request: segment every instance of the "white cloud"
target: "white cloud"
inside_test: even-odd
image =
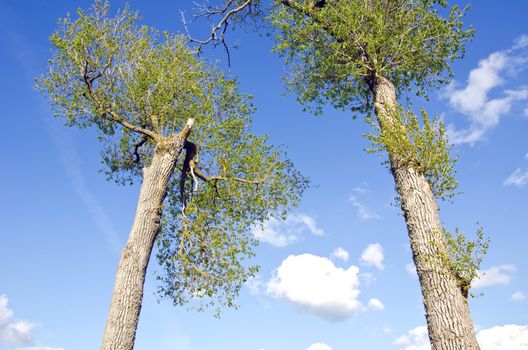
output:
[[[5,295],[0,295],[0,346],[5,345],[9,347],[16,347],[17,350],[65,350],[60,348],[45,347],[39,346],[33,346],[32,331],[35,327],[34,323],[23,320],[14,320],[14,313],[8,306],[8,297]]]
[[[306,349],[309,350],[332,350],[332,348],[328,345],[324,343],[319,343],[319,342],[311,345]]]
[[[252,230],[252,234],[261,241],[265,242],[277,247],[283,247],[289,245],[298,241],[303,232],[308,232],[314,235],[324,235],[324,231],[317,226],[315,219],[305,214],[298,214],[294,215],[290,215],[283,221],[271,218],[262,225],[254,226]]]
[[[515,265],[502,265],[500,266],[496,266],[486,270],[481,270],[477,271],[477,277],[472,283],[472,288],[481,288],[499,284],[506,285],[510,283],[511,279],[511,273],[515,272],[516,268]]]
[[[291,255],[286,258],[275,272],[273,278],[267,283],[267,293],[275,297],[287,300],[304,310],[330,320],[345,320],[357,313],[364,310],[364,306],[357,299],[360,292],[358,288],[360,283],[358,277],[359,267],[351,266],[347,269],[336,267],[330,259],[309,254],[300,255]]]
[[[370,308],[376,311],[380,311],[384,309],[385,307],[383,303],[379,300],[375,298],[371,298],[368,303],[369,308]]]
[[[31,333],[35,325],[32,323],[22,320],[20,321],[12,322],[3,327],[0,331],[0,343],[2,343],[13,346],[20,345],[31,345],[32,341]]]
[[[31,346],[33,347],[28,347],[18,348],[15,350],[65,350],[62,348],[51,347],[43,346],[45,347],[39,346]]]
[[[377,269],[382,270],[384,269],[383,260],[384,260],[383,249],[380,243],[373,244],[369,244],[362,254],[360,258],[361,262],[368,266],[375,266]]]
[[[410,330],[407,335],[403,335],[394,341],[394,345],[395,345],[402,349],[407,350],[429,350],[430,348],[427,327],[425,326],[420,326]]]
[[[0,295],[0,329],[4,326],[8,324],[12,318],[14,314],[12,310],[7,307],[8,302],[8,298],[4,295]]]
[[[18,321],[14,321],[14,312],[8,308],[8,299],[6,295],[0,295],[0,345],[3,344],[11,346],[22,345],[30,345],[32,341],[31,336],[31,332],[34,326],[32,323],[22,320]]]
[[[528,326],[524,325],[504,325],[481,330],[477,332],[477,339],[482,350],[520,350],[528,348]],[[430,345],[426,326],[420,326],[408,332],[408,334],[400,337],[393,344],[404,350],[430,350]]]
[[[482,350],[524,350],[528,348],[528,326],[524,325],[505,325],[503,326],[496,326],[488,329],[484,329],[478,332],[477,338]]]
[[[519,101],[528,100],[528,88],[522,87],[512,90],[504,90],[502,97],[492,99],[488,98],[490,92],[504,83],[503,75],[507,73],[511,74],[526,67],[528,55],[524,51],[526,35],[519,37],[512,48],[508,50],[495,52],[479,62],[478,67],[470,71],[466,86],[460,89],[456,89],[456,84],[451,84],[446,90],[445,97],[447,97],[451,106],[457,111],[468,116],[471,125],[465,129],[456,129],[453,124],[448,125],[449,140],[453,143],[473,143],[482,139],[486,133],[498,125],[502,116],[510,112],[515,103]]]
[[[522,292],[521,291],[517,291],[512,294],[511,299],[513,301],[522,301],[526,299],[526,295]]]
[[[410,276],[414,278],[416,278],[418,277],[415,265],[414,263],[409,263],[405,265],[405,269]]]
[[[503,185],[506,186],[512,186],[522,187],[528,184],[528,170],[523,172],[519,167],[504,181]]]
[[[335,258],[340,259],[346,262],[348,261],[349,257],[349,253],[344,248],[340,247],[337,247],[333,252],[331,256]]]
[[[361,203],[357,196],[353,195],[352,194],[349,198],[349,202],[356,208],[358,217],[363,220],[377,220],[381,219],[381,216]]]

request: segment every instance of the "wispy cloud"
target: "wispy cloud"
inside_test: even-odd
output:
[[[471,284],[472,288],[481,288],[488,287],[494,285],[506,285],[510,283],[512,278],[511,274],[516,271],[516,266],[511,264],[509,265],[502,265],[489,268],[489,269],[477,271],[477,277]]]
[[[520,188],[525,186],[528,182],[528,170],[524,171],[523,171],[519,168],[517,168],[503,183],[504,186],[515,186]]]
[[[415,264],[413,263],[409,263],[405,265],[405,269],[409,275],[410,276],[414,278],[418,278],[418,277]]]
[[[448,100],[453,109],[467,116],[470,123],[469,127],[464,129],[458,129],[452,124],[448,124],[448,132],[450,141],[456,144],[465,143],[474,143],[482,139],[487,133],[498,125],[502,117],[511,111],[516,102],[528,100],[528,87],[520,86],[514,89],[506,89],[502,91],[502,96],[497,98],[488,97],[492,91],[505,83],[505,75],[511,76],[528,66],[528,35],[523,35],[517,39],[511,48],[507,50],[494,52],[479,62],[478,67],[470,71],[466,86],[458,89],[456,82],[450,85],[446,90],[444,95]]]
[[[260,225],[253,226],[252,234],[261,241],[265,242],[277,247],[284,247],[297,242],[302,234],[306,232],[319,236],[324,235],[324,231],[318,227],[315,218],[305,214],[292,214],[287,217],[286,220],[280,220],[272,218]]]
[[[88,187],[85,177],[82,171],[81,160],[77,152],[73,141],[69,133],[63,130],[60,130],[50,125],[50,131],[52,134],[52,139],[58,150],[66,173],[71,182],[73,188],[79,196],[86,208],[90,213],[99,231],[103,233],[111,249],[115,252],[121,251],[121,244],[116,231],[109,216],[106,213],[103,207],[97,199],[91,192]]]
[[[351,205],[356,208],[357,212],[357,216],[362,220],[377,220],[381,219],[381,216],[371,209],[366,206],[361,200],[360,197],[364,196],[368,192],[365,188],[361,187],[355,187],[353,190],[353,194],[350,195],[348,200]]]
[[[34,346],[34,341],[32,336],[32,332],[36,325],[35,323],[22,320],[15,320],[13,311],[8,306],[9,298],[5,295],[0,295],[0,347],[2,345],[19,350],[62,350],[64,349],[50,347]]]

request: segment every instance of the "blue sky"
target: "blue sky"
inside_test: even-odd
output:
[[[376,156],[366,154],[367,141],[361,136],[369,130],[361,118],[353,120],[350,114],[327,109],[324,116],[316,118],[303,112],[293,96],[285,95],[281,77],[286,70],[279,57],[270,53],[273,44],[270,38],[251,32],[238,31],[230,34],[239,41],[239,49],[232,51],[231,73],[240,79],[241,90],[255,95],[254,132],[269,135],[272,143],[285,145],[298,168],[317,185],[306,193],[301,205],[283,222],[269,222],[263,231],[254,231],[262,240],[255,261],[262,266],[259,276],[243,289],[237,310],[225,310],[221,319],[214,318],[212,312],[198,313],[156,299],[155,264],[151,264],[145,288],[145,298],[136,343],[136,350],[274,350],[427,349],[423,310],[418,282],[413,272],[404,223],[398,209],[390,205],[395,195],[391,176]],[[131,224],[139,188],[121,187],[107,181],[100,172],[99,145],[92,130],[69,129],[53,118],[46,101],[32,88],[33,78],[45,71],[49,52],[49,39],[58,18],[91,2],[58,0],[48,2],[0,0],[0,50],[2,118],[4,124],[0,131],[0,287],[0,350],[90,350],[99,346],[113,284],[115,268]],[[481,267],[486,273],[476,284],[475,291],[485,295],[469,301],[482,349],[528,349],[528,260],[525,255],[528,244],[528,71],[528,30],[526,26],[527,1],[513,0],[502,3],[487,1],[475,2],[465,22],[476,29],[476,38],[467,47],[467,58],[454,64],[455,81],[440,91],[432,91],[430,102],[414,99],[414,105],[441,115],[457,145],[453,151],[460,156],[457,168],[462,194],[455,198],[455,204],[441,203],[441,219],[448,228],[460,227],[464,232],[474,232],[478,220],[491,238],[491,247]],[[191,1],[130,1],[133,8],[142,11],[144,23],[164,30],[182,31],[178,9],[191,7]],[[225,61],[225,55],[219,50],[207,53],[209,58]],[[123,1],[113,1],[113,8],[122,7]]]

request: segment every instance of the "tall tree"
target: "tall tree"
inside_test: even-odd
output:
[[[138,13],[125,9],[110,17],[108,3],[97,1],[88,13],[79,9],[77,19],[67,17],[59,20],[59,28],[51,38],[53,53],[49,63],[49,72],[37,80],[37,85],[48,97],[58,116],[65,118],[67,126],[90,127],[97,129],[99,139],[104,145],[101,155],[107,177],[122,184],[140,180],[141,187],[134,221],[117,269],[114,290],[101,346],[103,350],[132,350],[141,307],[146,270],[157,239],[159,248],[158,259],[165,272],[157,277],[161,280],[160,295],[170,297],[175,304],[193,303],[199,310],[207,305],[232,306],[243,283],[258,269],[247,262],[256,241],[249,232],[250,227],[274,215],[284,215],[286,210],[297,202],[307,183],[281,151],[267,144],[266,137],[258,137],[250,133],[250,115],[253,109],[248,96],[239,93],[236,81],[228,78],[216,68],[201,61],[185,44],[186,38],[138,25]]]
[[[432,349],[480,349],[475,336],[467,300],[467,290],[474,275],[475,269],[465,270],[448,246],[456,240],[447,239],[439,219],[437,199],[452,195],[457,185],[443,126],[435,120],[431,122],[425,112],[422,120],[402,108],[398,101],[403,92],[415,90],[420,95],[426,95],[428,90],[445,82],[450,76],[449,62],[462,56],[464,52],[464,42],[472,36],[472,30],[464,30],[461,20],[465,12],[456,6],[449,8],[446,0],[329,0],[325,1],[293,0],[275,0],[271,20],[278,29],[276,50],[284,56],[292,71],[289,87],[297,93],[300,102],[318,114],[325,103],[337,108],[372,113],[379,133],[369,136],[375,146],[387,152],[389,167],[393,176],[407,227],[413,258],[419,277]]]

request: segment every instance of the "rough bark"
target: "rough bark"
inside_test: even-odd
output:
[[[470,350],[479,349],[474,330],[469,308],[453,274],[446,263],[448,249],[439,219],[437,204],[431,188],[424,175],[416,171],[410,166],[399,162],[394,155],[389,154],[391,171],[394,177],[408,231],[413,258],[419,276],[429,335],[432,350]],[[388,79],[381,77],[375,79],[372,88],[374,94],[376,115],[381,128],[395,127],[394,121],[395,113],[398,109],[395,87]]]
[[[114,289],[102,343],[100,350],[133,350],[135,336],[142,303],[143,289],[147,267],[156,237],[160,227],[162,212],[162,204],[167,192],[167,184],[174,170],[176,163],[185,141],[185,136],[181,134],[170,137],[158,144],[155,151],[150,164],[143,169],[143,179],[134,221],[128,240],[122,252],[116,275]]]

